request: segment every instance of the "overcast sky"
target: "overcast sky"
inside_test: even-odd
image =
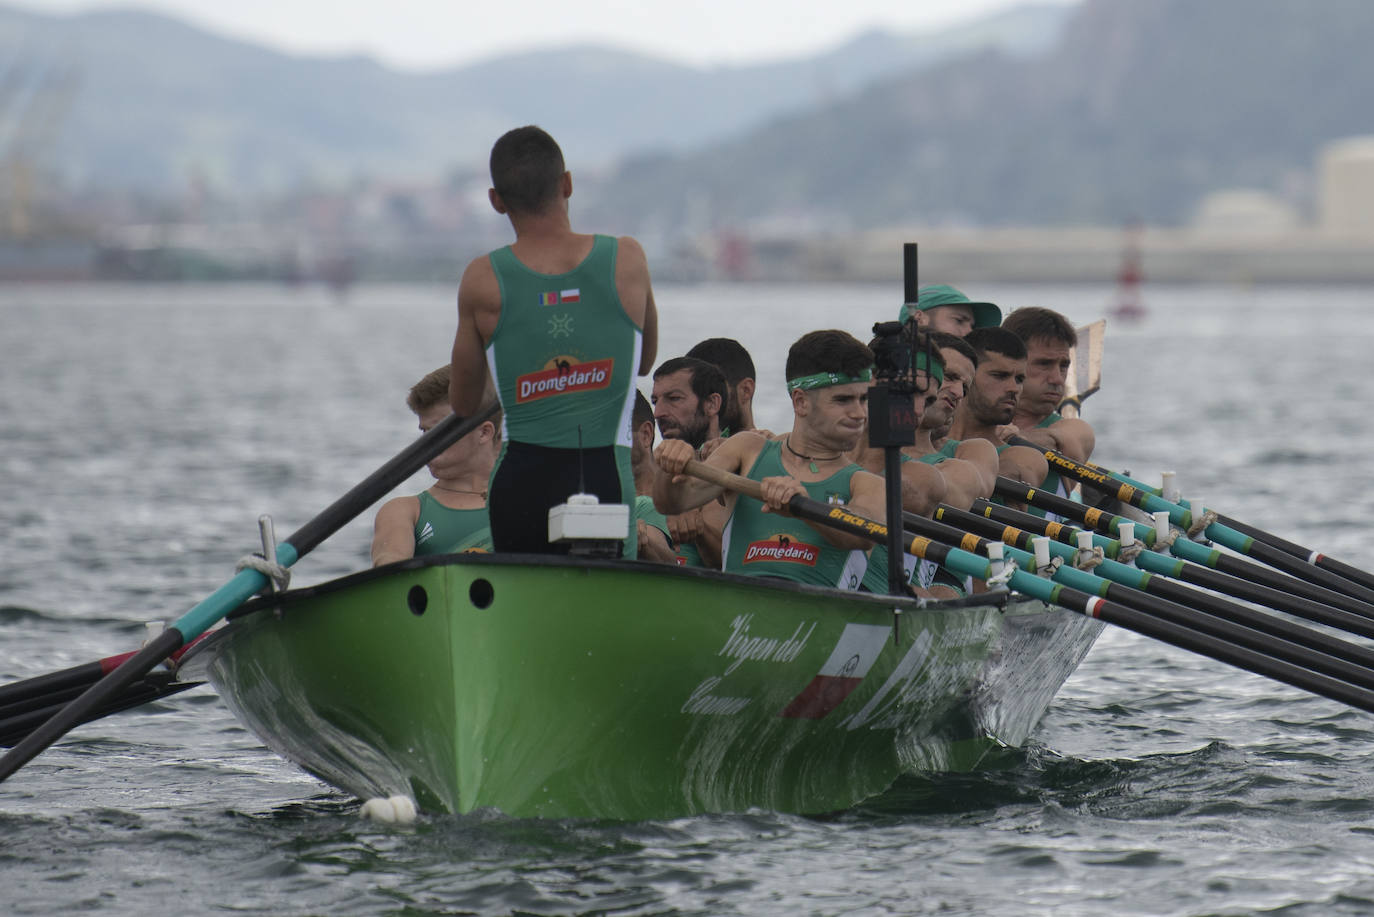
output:
[[[513,51],[594,40],[698,65],[760,61],[813,52],[836,45],[864,30],[879,27],[906,32],[961,22],[1016,5],[1025,0],[695,0],[677,4],[660,0],[345,0],[7,0],[12,4],[44,12],[59,13],[104,8],[139,8],[172,14],[202,27],[292,52],[312,54],[368,53],[393,66],[420,69],[453,65]]]

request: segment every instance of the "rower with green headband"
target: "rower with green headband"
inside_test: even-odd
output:
[[[721,487],[683,474],[687,461],[697,457],[694,448],[680,440],[664,440],[655,452],[662,473],[655,484],[655,502],[660,512],[679,514],[723,496],[728,514],[722,533],[723,568],[729,572],[846,588],[857,588],[867,567],[868,540],[791,517],[785,508],[792,496],[800,494],[822,502],[844,503],[859,514],[880,521],[885,518],[884,481],[851,461],[849,455],[866,433],[868,388],[872,377],[873,351],[844,331],[830,330],[807,333],[789,349],[785,374],[794,414],[791,431],[774,440],[746,430],[725,439],[705,460],[707,464],[762,482],[764,501],[724,491]]]

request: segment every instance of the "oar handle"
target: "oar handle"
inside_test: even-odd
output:
[[[702,461],[691,459],[685,464],[684,473],[732,491],[763,501],[762,483],[708,464]]]

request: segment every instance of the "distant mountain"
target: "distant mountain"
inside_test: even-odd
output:
[[[585,167],[608,164],[629,152],[648,150],[682,153],[756,125],[760,120],[841,98],[878,79],[991,47],[1012,56],[1038,53],[1052,43],[1067,13],[1063,6],[1030,5],[959,28],[918,35],[870,33],[816,57],[747,67],[698,69],[605,48],[573,47],[496,58],[466,67],[420,74],[390,70],[367,58],[300,58],[216,36],[160,15],[123,11],[54,16],[0,7],[0,154],[19,136],[44,165],[78,184],[157,191],[182,188],[193,175],[238,193],[347,179],[361,174],[432,178],[456,168],[481,167],[494,137],[518,123],[540,123],[560,138],[571,160]]]
[[[1374,132],[1374,57],[1367,52],[1374,32],[1374,4],[1364,0],[1088,0],[1073,12],[1052,51],[1031,58],[984,50],[888,80],[811,111],[789,114],[690,155],[644,157],[626,164],[603,189],[588,189],[590,222],[644,232],[769,224],[817,230],[894,225],[1023,225],[1109,223],[1135,218],[1162,225],[1184,221],[1206,192],[1222,187],[1260,187],[1301,201],[1310,192],[1311,166],[1321,146],[1332,139]]]

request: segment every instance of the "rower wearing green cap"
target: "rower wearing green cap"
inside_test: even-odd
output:
[[[960,290],[945,284],[933,284],[919,288],[917,302],[904,304],[899,311],[898,320],[902,322],[914,318],[923,330],[948,333],[962,338],[975,328],[994,327],[1002,323],[1001,309],[993,303],[973,301]]]

